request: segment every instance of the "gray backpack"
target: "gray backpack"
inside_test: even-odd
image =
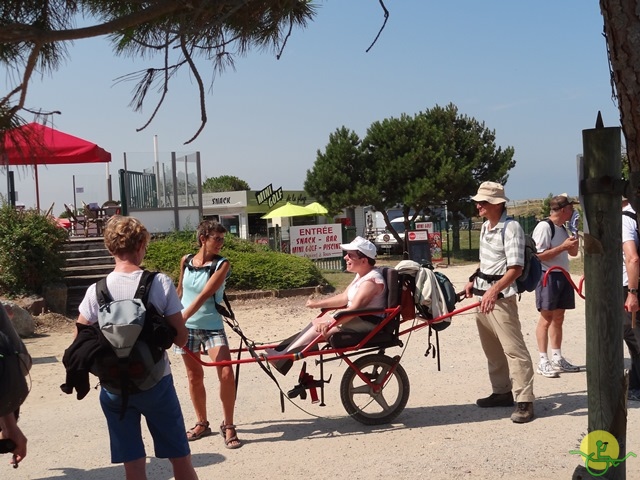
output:
[[[99,281],[96,285],[96,292],[99,308],[97,327],[100,333],[99,338],[102,345],[109,348],[102,348],[92,365],[91,372],[98,376],[102,386],[110,392],[122,395],[123,399],[122,413],[127,407],[128,395],[147,390],[156,385],[163,378],[165,367],[163,360],[165,350],[169,348],[173,342],[176,332],[148,301],[149,290],[157,272],[144,271],[133,299],[114,301],[107,288],[106,278]]]

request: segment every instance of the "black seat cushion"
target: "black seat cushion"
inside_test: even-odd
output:
[[[339,332],[329,337],[329,344],[334,348],[345,348],[354,346],[361,342],[370,332]],[[363,347],[377,347],[386,348],[398,346],[402,346],[402,343],[398,337],[383,330],[372,337]]]

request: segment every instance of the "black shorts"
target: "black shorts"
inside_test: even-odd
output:
[[[571,284],[562,272],[552,271],[547,278],[547,283],[546,287],[542,287],[542,278],[535,289],[536,303],[536,307],[538,311],[544,310],[575,309],[575,292]]]

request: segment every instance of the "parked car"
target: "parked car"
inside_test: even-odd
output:
[[[398,243],[396,239],[388,229],[385,229],[385,231],[377,233],[372,242],[376,245],[379,253],[396,254],[401,254],[403,249],[403,245]],[[390,223],[397,232],[402,240],[404,239],[405,229],[404,221],[403,217],[397,217],[399,218],[392,219]]]

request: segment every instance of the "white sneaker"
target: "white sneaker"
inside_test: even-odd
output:
[[[581,368],[568,362],[564,357],[559,357],[559,359],[554,357],[551,361],[551,365],[555,371],[569,372],[579,372]]]
[[[549,361],[545,361],[538,364],[537,371],[537,373],[543,375],[544,377],[551,378],[555,378],[559,377],[559,375],[557,371],[555,371]]]

